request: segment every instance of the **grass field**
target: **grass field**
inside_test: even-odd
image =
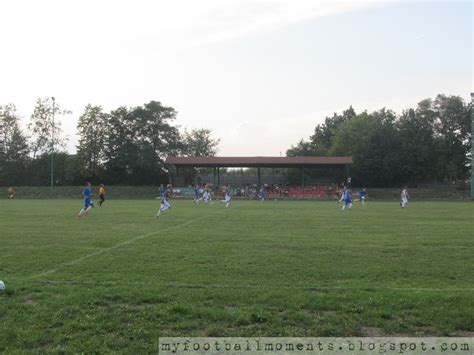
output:
[[[35,351],[99,352],[120,351],[131,353],[157,352],[158,336],[265,336],[474,335],[474,204],[469,202],[413,202],[404,210],[395,202],[372,202],[364,206],[356,205],[352,211],[340,212],[337,202],[255,202],[235,201],[229,210],[220,203],[198,206],[189,201],[174,201],[172,210],[156,220],[157,201],[135,200],[107,201],[102,209],[97,207],[83,220],[75,220],[75,214],[81,206],[81,200],[1,200],[0,205],[0,277],[7,285],[7,291],[0,295],[0,353]]]

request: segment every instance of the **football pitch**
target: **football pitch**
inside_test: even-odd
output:
[[[0,296],[0,354],[30,351],[49,352],[103,352],[114,351],[132,353],[157,352],[159,336],[311,336],[444,335],[473,336],[474,327],[474,204],[469,202],[412,202],[403,210],[397,202],[370,202],[365,206],[356,203],[352,211],[341,212],[337,202],[298,201],[234,201],[227,210],[220,201],[210,205],[197,205],[190,201],[172,201],[172,210],[155,219],[159,201],[141,200],[109,200],[81,220],[74,218],[81,205],[81,200],[2,200],[0,204],[0,277],[8,287]]]

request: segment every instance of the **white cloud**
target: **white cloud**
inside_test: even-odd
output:
[[[98,49],[103,48],[109,50],[117,45],[137,41],[144,46],[148,40],[148,45],[159,44],[165,51],[172,47],[193,46],[224,41],[237,38],[264,31],[271,31],[290,24],[316,17],[351,11],[373,5],[376,2],[364,2],[348,1],[342,2],[303,0],[294,1],[280,0],[212,0],[202,1],[186,0],[164,1],[134,1],[116,0],[71,2],[54,0],[36,1],[21,1],[1,2],[0,9],[2,16],[0,38],[11,47],[21,51],[25,49],[25,45],[46,54],[50,51],[73,47]]]
[[[352,11],[374,5],[376,3],[364,2],[344,2],[324,1],[302,0],[297,1],[275,0],[262,0],[258,1],[244,0],[220,2],[218,2],[219,5],[214,8],[209,15],[206,21],[208,28],[193,39],[192,45],[195,46],[231,40],[247,36],[252,34],[276,30],[282,27],[310,19],[345,12]]]

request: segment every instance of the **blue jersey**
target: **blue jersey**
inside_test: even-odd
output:
[[[350,195],[349,190],[345,190],[343,194],[343,200],[347,203],[351,202],[352,201]]]
[[[195,196],[196,198],[200,196],[200,189],[199,188],[195,188],[194,191]]]
[[[86,208],[92,205],[91,199],[92,191],[90,187],[91,186],[86,186],[83,191],[84,199],[84,204]]]
[[[160,197],[164,197],[163,196],[165,192],[165,188],[162,186],[160,186]]]
[[[360,191],[359,193],[359,197],[362,198],[366,197],[366,192],[364,191]]]
[[[83,194],[85,198],[89,198],[89,200],[92,194],[92,191],[90,187],[91,186],[88,186],[84,188],[83,193]]]

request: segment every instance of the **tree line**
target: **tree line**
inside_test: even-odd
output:
[[[471,159],[470,153],[471,137],[471,104],[466,104],[460,96],[448,96],[440,94],[434,99],[425,99],[418,103],[416,108],[405,109],[400,115],[386,108],[373,112],[364,111],[357,114],[352,106],[340,114],[334,113],[333,117],[326,117],[324,123],[317,125],[309,140],[302,140],[287,150],[287,156],[352,156],[354,163],[351,170],[352,180],[356,185],[377,186],[396,186],[402,184],[417,184],[423,182],[446,182],[451,183],[467,180],[470,173]]]
[[[61,121],[71,113],[49,98],[39,98],[36,103],[25,133],[21,128],[19,114],[13,104],[0,105],[0,185],[46,185],[50,183],[51,154],[54,146],[54,183],[60,185],[81,185],[85,179],[98,183],[133,185],[153,185],[168,181],[168,169],[163,162],[168,155],[196,156],[212,156],[216,154],[219,140],[212,137],[212,131],[204,128],[181,132],[175,121],[177,112],[155,100],[135,108],[123,106],[106,113],[101,106],[87,105],[78,120],[77,131],[79,138],[76,155],[65,152],[66,140],[61,128]],[[287,156],[352,156],[354,162],[351,173],[352,180],[356,185],[375,186],[396,186],[402,184],[417,184],[423,182],[456,182],[468,179],[471,162],[470,150],[471,134],[470,104],[466,104],[461,97],[440,95],[433,99],[426,99],[398,115],[393,111],[385,108],[377,111],[356,113],[352,106],[340,114],[336,113],[317,126],[308,140],[302,140],[287,150]]]
[[[97,183],[136,185],[152,185],[168,181],[168,172],[163,160],[169,155],[198,156],[211,156],[216,154],[219,140],[212,137],[212,131],[205,128],[181,131],[175,122],[177,113],[174,108],[162,105],[159,101],[152,101],[141,106],[133,107],[122,106],[107,113],[101,106],[87,105],[79,118],[77,125],[77,133],[79,137],[76,154],[69,154],[65,151],[66,139],[61,128],[61,119],[72,113],[63,109],[51,98],[39,98],[36,103],[26,131],[22,131],[20,123],[20,116],[14,104],[0,105],[0,185],[9,186],[34,185],[46,185],[50,183],[51,153],[54,161],[54,183],[58,185],[76,185],[88,180]]]

